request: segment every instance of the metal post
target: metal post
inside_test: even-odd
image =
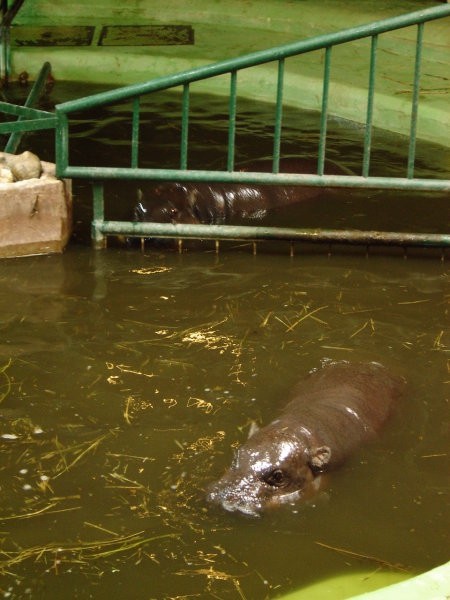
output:
[[[411,119],[410,134],[407,173],[407,178],[413,178],[414,172],[417,126],[418,110],[420,87],[421,61],[424,23],[419,23],[418,26],[416,46],[416,52],[414,78],[412,102]]]
[[[322,106],[320,128],[320,132],[318,156],[318,164],[317,171],[318,175],[323,175],[324,173],[325,156],[326,146],[327,122],[328,114],[328,104],[329,84],[331,65],[331,55],[332,45],[325,48],[325,57],[323,83]]]
[[[189,114],[190,94],[189,83],[187,83],[183,86],[182,107],[182,117],[181,132],[180,155],[180,169],[187,169],[188,143]]]
[[[92,232],[91,234],[94,248],[99,249],[106,247],[106,237],[103,233],[104,215],[104,187],[103,182],[96,181],[92,183],[93,195],[93,211]]]
[[[273,165],[272,169],[273,173],[279,173],[279,167],[281,143],[282,120],[283,102],[284,70],[284,59],[280,59],[278,63],[277,89],[275,111],[275,126],[274,135],[273,158]]]
[[[376,69],[377,47],[378,36],[374,35],[371,39],[371,49],[369,74],[368,93],[367,110],[365,132],[364,143],[363,164],[362,177],[368,177],[369,173],[371,149],[372,133],[373,107],[374,102],[375,82]]]
[[[228,142],[227,165],[227,171],[234,171],[235,151],[236,118],[237,88],[237,72],[232,70],[230,80],[229,114]]]
[[[131,150],[131,164],[132,168],[138,168],[139,139],[139,131],[140,109],[140,97],[136,95],[133,99],[132,129]]]

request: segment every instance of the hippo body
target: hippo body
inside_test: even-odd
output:
[[[243,220],[261,220],[272,210],[314,198],[323,193],[321,186],[290,186],[235,183],[169,182],[163,182],[143,191],[139,190],[137,203],[134,210],[134,220],[141,222],[180,223],[185,224],[224,224],[237,223]],[[284,173],[317,173],[317,163],[311,159],[287,158],[280,161],[279,172]],[[261,160],[245,166],[241,171],[254,172],[272,172],[272,161]],[[324,169],[327,174],[344,174],[347,172],[332,162],[327,162]]]
[[[209,487],[207,499],[211,502],[220,505],[228,511],[236,511],[256,517],[266,508],[303,499],[309,499],[323,487],[323,474],[338,467],[363,443],[373,438],[387,419],[404,386],[404,380],[391,374],[379,363],[351,363],[342,361],[328,363],[311,374],[293,390],[293,398],[277,418],[265,427],[257,430],[238,450],[230,468],[220,480]]]

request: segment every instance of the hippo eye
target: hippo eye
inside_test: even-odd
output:
[[[274,487],[281,487],[287,484],[287,479],[284,472],[280,469],[275,469],[270,471],[263,476],[263,480],[268,484]]]

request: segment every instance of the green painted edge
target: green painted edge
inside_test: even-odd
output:
[[[447,600],[450,596],[450,562],[449,562],[427,572],[399,583],[378,590],[352,597],[355,600],[422,600],[428,599],[439,600]]]
[[[447,600],[450,596],[450,561],[425,573],[413,577],[402,572],[386,571],[373,571],[354,573],[347,575],[339,575],[316,583],[279,597],[278,600],[432,600]]]

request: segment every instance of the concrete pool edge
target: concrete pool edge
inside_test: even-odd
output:
[[[334,577],[295,591],[279,597],[279,600],[414,600],[446,600],[450,595],[450,561],[422,574],[404,579],[405,573],[389,571],[383,573],[371,571],[348,575]],[[362,591],[363,586],[370,580],[371,590],[366,592]],[[356,596],[351,590],[356,590]]]

